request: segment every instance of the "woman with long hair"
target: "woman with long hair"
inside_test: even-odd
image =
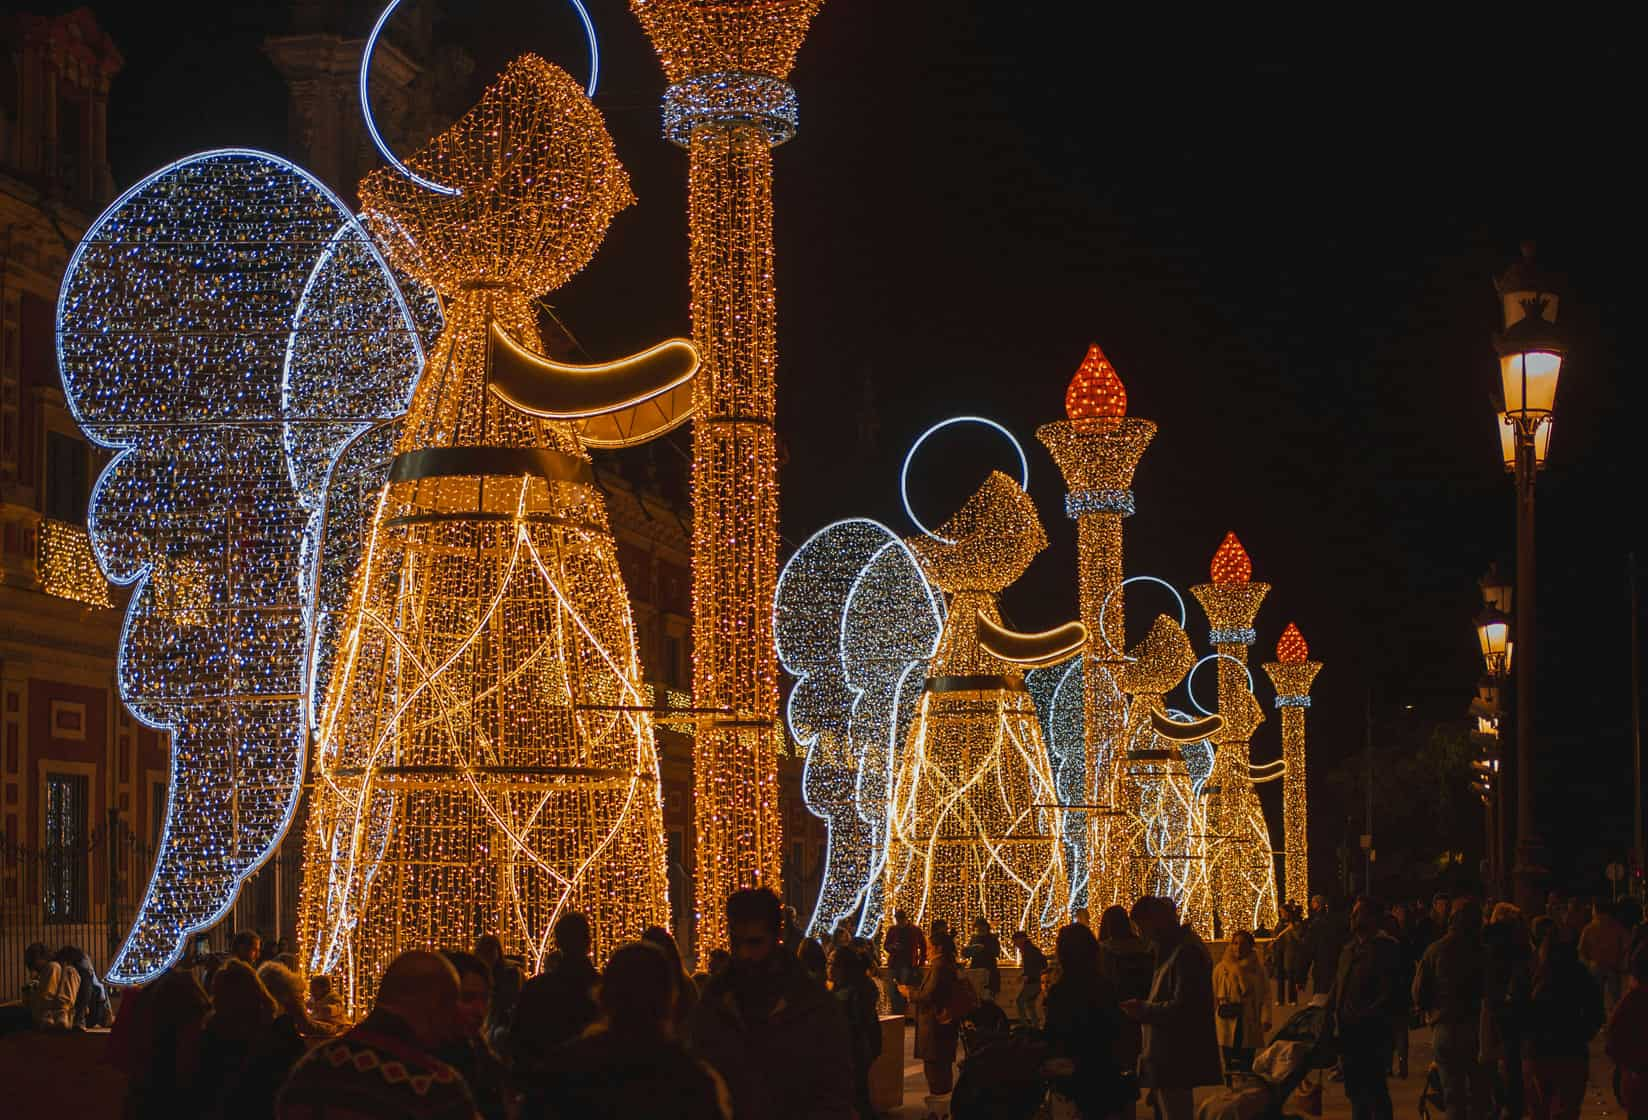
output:
[[[275,1097],[291,1068],[307,1050],[295,1026],[249,964],[232,956],[215,972],[211,992],[212,1012],[203,1030],[196,1097],[199,1117],[231,1120],[273,1118]]]
[[[930,940],[932,954],[925,979],[911,998],[917,1012],[914,1056],[922,1061],[930,1093],[935,1096],[947,1095],[953,1089],[954,1065],[962,1013],[956,1013],[967,1001],[970,985],[957,966],[955,940],[945,929],[936,933]]]
[[[1213,979],[1216,1013],[1216,1029],[1228,1071],[1251,1070],[1254,1053],[1269,1027],[1269,983],[1259,962],[1253,934],[1245,930],[1234,933],[1223,959],[1214,970]]]
[[[1048,1044],[1054,1090],[1074,1104],[1084,1120],[1098,1120],[1127,1113],[1137,1096],[1136,1084],[1122,1064],[1126,1047],[1122,1045],[1123,1021],[1115,987],[1100,971],[1100,944],[1088,927],[1073,923],[1060,929],[1055,947],[1060,976],[1046,995],[1044,1032]]]

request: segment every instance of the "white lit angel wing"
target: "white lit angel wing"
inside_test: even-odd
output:
[[[802,790],[809,810],[828,824],[828,847],[818,902],[808,925],[810,932],[826,931],[843,921],[855,924],[859,936],[873,936],[881,921],[883,892],[879,888],[886,850],[887,804],[894,760],[916,709],[928,660],[935,654],[944,622],[943,598],[928,582],[917,560],[897,534],[871,519],[850,519],[826,526],[802,545],[780,574],[775,599],[775,636],[783,668],[796,678],[785,712],[793,739],[807,751]]]
[[[1060,803],[1067,806],[1085,806],[1093,801],[1085,787],[1084,659],[1079,655],[1058,664],[1025,673],[1025,682],[1034,702],[1053,770],[1054,783]],[[1070,887],[1069,912],[1086,907],[1088,874],[1087,809],[1070,807],[1064,814],[1065,855]],[[1114,689],[1110,675],[1102,666],[1099,670]]]
[[[124,193],[93,225],[69,262],[58,307],[59,362],[70,407],[89,439],[119,451],[93,488],[89,520],[92,545],[107,577],[133,585],[118,656],[118,684],[128,709],[147,724],[171,732],[172,760],[168,807],[161,845],[135,923],[108,973],[115,983],[134,983],[155,975],[177,959],[188,936],[226,913],[240,884],[272,851],[296,809],[304,757],[305,585],[300,579],[317,463],[330,463],[340,433],[322,400],[295,407],[287,398],[288,364],[402,368],[418,361],[418,332],[374,246],[343,203],[303,169],[263,152],[228,150],[203,153],[162,169]],[[349,286],[311,281],[328,254],[333,268],[357,277],[355,317],[327,315],[321,306]],[[323,434],[312,440],[294,434],[307,424]],[[366,295],[377,285],[388,312]]]

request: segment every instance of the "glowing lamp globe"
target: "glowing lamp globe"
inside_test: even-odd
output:
[[[1250,559],[1234,532],[1228,532],[1213,556],[1210,566],[1211,582],[1217,585],[1244,584],[1251,581],[1252,567]]]
[[[1295,622],[1289,622],[1278,642],[1276,654],[1278,662],[1285,664],[1303,663],[1308,659],[1309,653],[1308,646]]]
[[[1493,607],[1488,607],[1477,617],[1476,628],[1487,672],[1492,677],[1503,677],[1509,670],[1511,653],[1510,630],[1510,621],[1502,612]]]
[[[1516,465],[1516,423],[1509,413],[1499,413],[1498,418],[1500,444],[1506,471],[1514,473]],[[1554,420],[1548,416],[1534,428],[1534,453],[1536,470],[1543,469],[1548,454]]]
[[[1091,433],[1103,430],[1113,421],[1127,415],[1127,398],[1125,387],[1114,368],[1097,344],[1092,343],[1068,387],[1065,400],[1067,416],[1078,432]]]
[[[1567,346],[1556,324],[1560,299],[1554,279],[1542,273],[1534,264],[1532,243],[1523,244],[1523,258],[1496,280],[1505,331],[1494,340],[1500,361],[1505,414],[1527,431],[1551,415]]]

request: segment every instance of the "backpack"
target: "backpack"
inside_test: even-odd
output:
[[[979,1006],[978,997],[967,977],[958,973],[952,978],[944,999],[940,1002],[937,1011],[938,1022],[945,1024],[958,1023]]]

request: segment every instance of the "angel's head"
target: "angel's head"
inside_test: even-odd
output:
[[[908,542],[936,583],[948,592],[968,590],[999,592],[1017,580],[1032,560],[1048,543],[1031,498],[1014,480],[995,470],[954,516],[940,526],[935,535]]]
[[[405,162],[422,176],[457,189],[457,194],[440,194],[386,166],[371,172],[360,184],[361,199],[373,232],[398,266],[445,296],[476,287],[512,288],[533,297],[559,287],[591,260],[615,214],[635,201],[600,112],[571,76],[538,56],[526,53],[513,61],[472,110]]]

